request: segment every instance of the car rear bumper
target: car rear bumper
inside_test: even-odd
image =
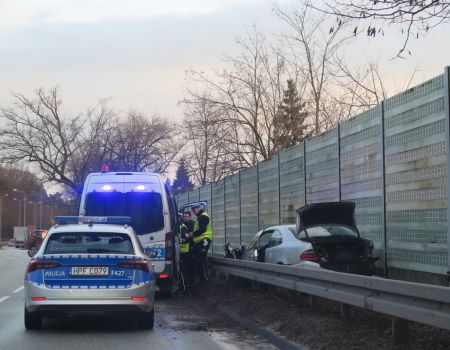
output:
[[[27,281],[24,282],[25,292],[25,307],[30,312],[38,311],[48,313],[64,313],[103,312],[117,312],[131,310],[150,312],[153,309],[155,289],[155,283],[153,280],[148,283],[129,288],[117,289],[95,289],[91,288],[63,289],[48,288],[44,286],[37,286]],[[46,300],[32,300],[33,297],[44,297]],[[132,297],[142,297],[146,300],[132,300]]]

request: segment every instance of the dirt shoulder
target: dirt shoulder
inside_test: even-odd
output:
[[[217,304],[222,304],[227,306],[244,317],[260,325],[270,329],[292,341],[304,346],[312,350],[319,349],[364,349],[368,350],[391,349],[411,350],[426,349],[450,349],[450,332],[418,324],[411,323],[410,330],[410,344],[396,347],[392,345],[391,319],[382,315],[355,308],[351,309],[351,321],[344,321],[340,319],[338,304],[319,298],[315,306],[310,306],[307,296],[289,296],[280,292],[248,287],[236,282],[232,283],[217,280],[213,280],[207,286],[197,287],[194,296],[186,297],[201,301],[201,311],[213,317],[208,323],[207,328],[214,328],[215,322],[230,322],[225,318],[218,315]]]

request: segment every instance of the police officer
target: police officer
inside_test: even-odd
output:
[[[190,233],[194,231],[194,223],[192,219],[191,212],[189,211],[187,211],[183,213],[183,218],[182,216],[183,223],[187,228]]]
[[[200,282],[204,282],[208,281],[207,255],[211,242],[213,234],[211,221],[209,215],[204,211],[200,205],[191,206],[197,218],[194,224],[193,238],[194,246],[194,263],[199,274],[200,278]]]
[[[193,248],[192,229],[188,229],[193,226],[190,212],[184,212],[182,221],[183,220],[180,226],[179,233],[179,241],[180,263],[180,285],[176,293],[183,292],[186,294],[190,294],[190,289],[193,284],[194,277],[193,252]]]

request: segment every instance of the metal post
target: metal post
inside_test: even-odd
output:
[[[18,198],[17,200],[18,206],[18,221],[17,226],[21,226],[22,221],[21,216],[21,202]]]
[[[24,196],[24,202],[23,215],[24,219],[23,222],[23,226],[26,226],[26,200],[27,200],[25,196],[25,193]]]
[[[341,201],[341,170],[340,166],[341,164],[341,160],[340,149],[341,151],[340,142],[340,125],[338,122],[337,127],[337,173],[338,193],[337,192],[338,201]]]
[[[388,278],[387,251],[387,246],[386,211],[386,196],[385,175],[386,171],[385,170],[385,119],[384,112],[385,110],[384,105],[384,101],[382,101],[380,106],[381,110],[381,118],[380,125],[381,129],[380,136],[380,158],[381,168],[381,188],[382,224],[383,253],[383,276]]]
[[[224,244],[228,243],[227,242],[226,237],[227,236],[226,233],[226,178],[224,178],[223,181],[223,209],[224,227]]]
[[[40,200],[39,217],[39,229],[42,229],[42,223],[43,207],[43,191],[41,190],[40,196]]]
[[[1,195],[0,197],[0,242],[2,242],[3,235],[2,234],[3,230],[2,232],[3,225],[2,216],[2,203],[3,199]]]
[[[209,213],[211,214],[211,218],[212,218],[213,204],[213,199],[212,192],[213,184],[209,184],[210,192],[209,199],[210,197],[210,209]],[[210,246],[211,250],[211,256],[215,255],[214,254],[214,243],[213,245],[214,239],[214,234],[213,236],[213,241],[212,241]],[[214,231],[214,220],[212,219],[213,231]]]
[[[303,141],[303,168],[304,192],[304,205],[308,204],[307,203],[307,185],[306,181],[307,177],[306,172],[306,141]]]
[[[278,224],[280,225],[282,224],[281,211],[281,189],[280,170],[280,153],[277,154],[277,159],[278,177]]]
[[[445,69],[444,78],[445,100],[445,110],[446,116],[445,120],[446,134],[446,141],[447,163],[447,188],[450,189],[450,68],[448,65]],[[447,202],[447,232],[448,254],[448,269],[447,273],[448,275],[448,282],[450,286],[450,236],[450,226],[448,223],[450,216],[450,195],[448,195]]]
[[[397,345],[408,343],[409,339],[408,322],[407,320],[395,317],[392,317],[392,328],[393,342],[396,346]]]
[[[241,206],[241,172],[239,169],[238,174],[238,179],[239,185],[238,183],[239,193],[238,199],[239,201],[239,239],[239,246],[243,245],[242,244],[242,221],[241,217],[242,213]]]
[[[256,178],[257,184],[257,231],[261,230],[260,229],[259,219],[260,217],[260,212],[259,195],[259,163],[256,164],[257,176],[257,180]]]

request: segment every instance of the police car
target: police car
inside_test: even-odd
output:
[[[133,229],[129,224],[132,218],[126,217],[55,217],[57,224],[50,229],[40,248],[29,251],[31,258],[26,271],[24,284],[25,290],[25,300],[24,321],[26,329],[40,329],[44,317],[57,317],[80,313],[126,313],[136,315],[139,326],[145,329],[152,329],[154,324],[154,304],[155,286],[154,271],[151,263],[145,253]]]

